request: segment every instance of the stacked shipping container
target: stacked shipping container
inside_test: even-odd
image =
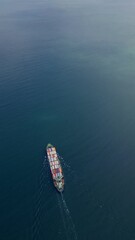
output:
[[[53,146],[52,148],[48,148],[47,150],[47,154],[49,162],[52,175],[53,179],[62,178],[62,171],[59,160],[57,154],[56,150]]]

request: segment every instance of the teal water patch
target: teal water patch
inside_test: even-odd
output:
[[[0,210],[1,214],[0,223],[0,240],[27,240],[35,238],[39,240],[63,240],[68,235],[74,239],[76,234],[78,240],[102,240],[107,239],[111,240],[118,239],[130,240],[135,238],[134,220],[135,212],[134,194],[135,170],[135,163],[134,159],[135,153],[135,113],[134,109],[135,97],[135,85],[134,81],[135,73],[134,64],[135,66],[134,4],[132,0],[105,1],[83,0],[64,1],[60,0],[52,1],[34,1],[1,0],[0,5],[0,64],[1,68],[0,75],[0,137],[1,143],[0,147],[1,159],[0,175],[1,185]],[[58,153],[63,157],[62,162],[65,180],[64,200],[60,203],[65,217],[63,221],[58,204],[57,194],[53,184],[47,162],[43,168],[45,147],[49,141],[56,146]],[[68,231],[65,235],[65,228],[67,223]]]

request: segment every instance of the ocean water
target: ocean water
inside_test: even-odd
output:
[[[135,106],[135,1],[119,0],[115,1],[109,0],[66,0],[46,1],[24,0],[0,0],[0,7],[0,240],[82,240],[135,240]],[[49,141],[55,145],[60,155],[65,177],[65,190],[62,196],[56,192],[52,183],[47,162],[45,158],[45,147]]]

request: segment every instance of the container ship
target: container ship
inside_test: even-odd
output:
[[[62,168],[60,162],[60,161],[57,154],[56,149],[52,144],[48,144],[46,148],[47,156],[51,172],[54,185],[59,192],[62,192],[64,189],[64,178]]]

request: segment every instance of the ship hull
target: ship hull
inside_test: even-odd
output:
[[[52,177],[55,188],[59,191],[57,192],[63,192],[64,188],[64,177],[60,161],[57,154],[56,149],[52,144],[48,144],[46,148],[47,157],[49,164]]]

